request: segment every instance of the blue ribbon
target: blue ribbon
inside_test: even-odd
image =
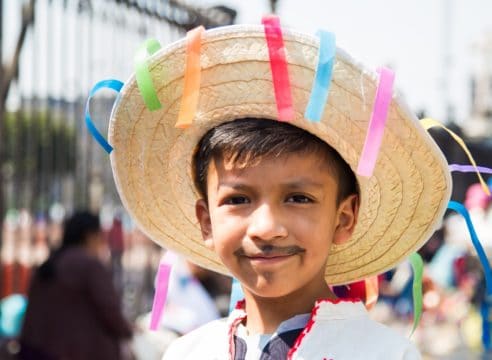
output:
[[[232,280],[231,295],[230,297],[229,312],[233,311],[238,301],[243,300],[244,298],[244,294],[242,290],[240,282],[237,279],[233,278]]]
[[[487,299],[483,299],[480,305],[480,312],[482,319],[482,343],[486,351],[490,351],[492,349],[491,342],[491,341],[489,314],[490,305]]]
[[[91,98],[95,95],[96,92],[103,88],[108,88],[114,90],[119,93],[124,83],[118,80],[111,79],[107,79],[99,82],[94,85],[90,92],[86,103],[85,112],[85,121],[88,129],[97,142],[103,147],[108,154],[112,153],[113,148],[106,140],[97,129],[94,124],[91,118],[89,109],[90,103]]]
[[[447,208],[453,210],[459,213],[463,216],[466,222],[471,238],[473,244],[477,253],[482,266],[483,267],[486,285],[487,296],[492,296],[492,272],[487,258],[484,250],[480,242],[476,233],[473,225],[468,211],[461,203],[454,201],[450,201]]]
[[[305,112],[305,118],[315,122],[320,122],[327,101],[332,75],[332,71],[334,63],[336,50],[335,37],[333,33],[321,30],[316,33],[320,40],[318,63],[315,77],[308,105]]]

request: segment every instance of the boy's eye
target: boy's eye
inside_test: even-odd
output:
[[[312,199],[304,195],[301,195],[297,194],[299,195],[295,195],[289,196],[286,200],[286,202],[293,203],[312,203],[313,201]]]
[[[237,195],[239,196],[232,196],[227,198],[224,202],[224,204],[229,205],[240,205],[249,203],[251,201],[245,196],[241,196]]]

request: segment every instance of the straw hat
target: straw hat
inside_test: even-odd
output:
[[[127,81],[113,110],[109,128],[109,141],[115,149],[111,154],[111,162],[117,188],[127,210],[145,233],[162,246],[180,253],[199,265],[225,274],[229,272],[214,252],[205,247],[195,215],[196,195],[191,174],[191,157],[196,144],[207,130],[220,123],[246,117],[278,118],[267,46],[263,27],[240,25],[209,30],[204,34],[201,51],[201,84],[198,107],[192,126],[186,129],[175,128],[184,84],[186,40],[182,39],[160,50],[149,59],[149,68],[158,97],[163,106],[159,111],[148,111],[133,76]],[[380,151],[373,175],[368,178],[357,176],[361,191],[361,201],[358,223],[351,240],[342,245],[332,245],[326,269],[326,278],[329,284],[342,284],[374,275],[393,267],[421,246],[430,237],[444,213],[450,196],[451,184],[447,163],[439,149],[400,97],[393,94]],[[315,37],[283,29],[295,118],[291,123],[314,134],[335,148],[355,171],[365,139],[377,85],[377,74],[365,68],[340,49],[337,49],[328,101],[320,123],[308,122],[303,116],[310,95],[318,57],[318,41]]]

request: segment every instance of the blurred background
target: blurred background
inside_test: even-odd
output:
[[[187,31],[199,25],[209,28],[238,23],[260,23],[262,14],[273,13],[280,15],[283,25],[314,34],[319,28],[335,32],[339,46],[370,67],[391,66],[396,72],[396,86],[419,117],[430,116],[444,123],[464,139],[479,165],[492,167],[492,2],[485,0],[392,1],[252,0],[244,1],[124,0],[0,0],[0,217],[2,229],[0,236],[0,358],[10,358],[19,352],[19,336],[32,274],[62,242],[62,221],[76,209],[87,209],[99,216],[109,255],[106,263],[113,273],[113,283],[120,297],[124,316],[135,329],[129,352],[136,359],[159,359],[169,340],[206,320],[186,315],[186,311],[205,312],[203,303],[210,304],[210,318],[228,314],[230,280],[183,262],[174,301],[179,304],[189,289],[184,279],[195,279],[206,292],[209,300],[185,305],[186,309],[169,306],[169,317],[176,316],[172,323],[183,322],[178,329],[164,324],[158,333],[148,333],[148,314],[152,305],[155,272],[163,252],[139,231],[121,205],[114,185],[108,156],[92,139],[84,124],[84,107],[90,89],[97,81],[108,78],[126,80],[132,72],[134,53],[146,38],[155,37],[163,46],[185,35]],[[424,288],[424,315],[420,326],[412,337],[427,359],[486,359],[490,341],[484,334],[483,311],[483,277],[463,222],[452,216],[447,216],[441,228],[421,251],[426,265]],[[408,335],[412,327],[411,274],[407,263],[380,278],[380,299],[371,314]],[[487,250],[492,243],[492,218],[489,212],[490,199],[473,192],[476,174],[453,173],[453,200],[466,203],[478,225],[477,231]],[[90,104],[94,124],[105,133],[115,94],[102,91]],[[469,164],[465,152],[443,131],[430,130],[450,163]]]

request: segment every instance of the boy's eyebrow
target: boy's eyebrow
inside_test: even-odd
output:
[[[308,179],[295,179],[295,180],[283,183],[279,185],[285,188],[294,190],[308,187],[313,188],[320,188],[325,187],[323,183],[318,182]],[[240,190],[245,191],[253,189],[255,187],[244,183],[238,182],[229,182],[223,181],[225,182],[218,182],[217,189],[221,187],[227,187],[231,188],[235,190]]]
[[[297,189],[301,188],[310,187],[320,188],[324,187],[324,184],[319,182],[314,181],[309,179],[297,179],[297,180],[289,182],[283,183],[282,185],[287,188]]]
[[[234,190],[243,191],[251,190],[252,188],[253,187],[246,184],[238,182],[219,182],[217,185],[217,189],[219,189],[221,187],[226,187],[234,189]]]

